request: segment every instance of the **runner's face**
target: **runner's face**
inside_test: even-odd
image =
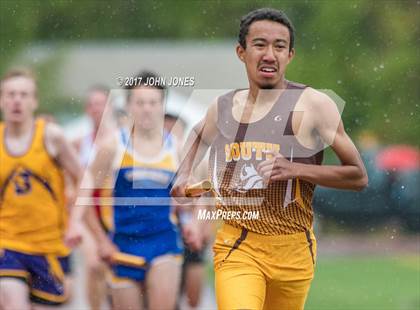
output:
[[[285,71],[288,64],[294,56],[294,48],[289,52],[290,34],[287,27],[277,22],[267,20],[263,20],[252,23],[246,38],[246,49],[239,45],[237,47],[237,53],[239,57],[245,64],[250,85],[255,86],[261,89],[267,89],[278,88],[282,86],[281,84],[284,77]]]
[[[2,111],[4,120],[7,122],[14,122],[21,123],[27,121],[32,117],[34,112],[37,107],[36,88],[35,82],[30,78],[21,76],[23,77],[13,77],[3,81],[1,85],[0,102],[0,107]]]
[[[163,100],[163,92],[162,90],[145,86],[140,87],[132,90],[129,102],[128,109],[129,114],[133,119],[135,126],[139,127],[145,130],[150,130],[155,129],[159,127],[163,128],[164,108],[162,100]]]
[[[98,127],[101,121],[107,102],[107,94],[101,91],[92,91],[88,96],[86,104],[86,112],[92,120],[96,128],[97,127]]]

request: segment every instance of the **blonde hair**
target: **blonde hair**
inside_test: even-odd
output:
[[[18,77],[24,77],[30,79],[34,82],[35,86],[35,96],[37,96],[37,90],[38,86],[37,84],[37,80],[34,73],[30,69],[24,68],[14,68],[9,70],[1,77],[0,82],[0,94],[1,92],[2,84],[7,80]]]

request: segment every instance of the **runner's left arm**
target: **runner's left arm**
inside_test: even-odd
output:
[[[293,178],[299,178],[322,186],[340,189],[361,190],[367,186],[368,178],[363,162],[355,145],[345,131],[344,127],[340,114],[334,101],[326,95],[312,89],[310,96],[311,108],[310,113],[313,118],[314,129],[326,145],[330,145],[333,150],[341,162],[341,165],[314,165],[290,162],[278,154],[271,159],[261,163],[258,167],[259,174],[263,176],[264,182],[268,182],[280,180],[287,180]]]
[[[81,182],[83,175],[83,169],[78,159],[76,151],[70,142],[66,138],[62,129],[57,125],[53,123],[49,123],[46,125],[45,138],[45,142],[46,148],[51,157],[55,159],[69,178],[72,187],[79,191]],[[75,207],[73,206],[70,210],[70,216],[67,230],[65,236],[65,241],[69,247],[76,247],[81,240],[81,219],[84,212],[84,206]]]

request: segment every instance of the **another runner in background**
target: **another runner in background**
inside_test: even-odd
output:
[[[91,170],[95,180],[95,187],[100,188],[107,176],[112,176],[114,187],[113,226],[111,234],[107,237],[90,209],[88,213],[88,223],[98,243],[101,257],[112,264],[113,258],[118,251],[145,259],[147,265],[143,268],[114,263],[112,267],[112,277],[110,281],[114,309],[142,309],[146,299],[148,309],[174,309],[178,293],[182,256],[182,245],[169,193],[172,186],[172,181],[178,166],[179,158],[179,150],[177,146],[177,140],[163,129],[165,94],[165,90],[162,86],[151,87],[141,84],[127,90],[127,100],[126,107],[133,126],[127,129],[120,129],[115,135],[111,135],[102,140]],[[155,73],[143,72],[138,75],[144,81],[156,77]]]
[[[207,221],[198,222],[197,215],[199,210],[208,206],[183,206],[179,214],[181,230],[189,226],[197,230],[202,240],[201,247],[193,250],[184,242],[184,261],[182,271],[182,275],[180,297],[185,293],[188,304],[190,308],[195,308],[199,305],[204,285],[206,280],[205,271],[205,257],[207,245],[212,237],[211,228],[211,223]],[[184,120],[178,116],[166,113],[164,126],[167,131],[176,136],[180,144],[184,144],[185,134],[185,130],[186,124]],[[198,168],[195,176],[197,180],[207,179],[207,164],[203,161]]]
[[[83,166],[87,168],[90,162],[94,159],[96,152],[95,140],[106,139],[106,135],[113,134],[116,127],[112,118],[112,108],[110,103],[107,107],[109,96],[109,88],[101,85],[96,85],[89,89],[86,97],[85,106],[85,113],[89,118],[91,125],[91,130],[88,134],[81,137],[73,142],[78,151],[80,160]],[[90,231],[85,227],[82,232],[83,237],[82,248],[81,246],[86,268],[86,295],[90,309],[95,310],[100,309],[102,304],[106,301],[106,283],[105,279],[107,267],[98,255],[97,245]],[[107,219],[109,219],[109,206],[101,206],[101,197],[110,197],[109,190],[99,188],[92,191],[92,195],[96,202],[95,207],[96,213],[104,229],[107,230]]]
[[[32,73],[26,70],[11,70],[4,75],[0,81],[0,106],[4,122],[0,123],[0,239],[0,308],[26,310],[38,308],[40,304],[60,305],[68,299],[70,289],[66,284],[66,275],[69,271],[68,257],[71,250],[64,243],[65,238],[69,246],[75,246],[82,239],[76,222],[72,220],[68,224],[68,212],[66,206],[64,171],[70,178],[74,187],[78,188],[82,172],[75,150],[65,138],[62,130],[57,124],[40,119],[35,119],[34,113],[38,106],[37,82]]]

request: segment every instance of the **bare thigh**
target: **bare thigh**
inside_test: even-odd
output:
[[[148,301],[148,310],[175,309],[179,289],[181,273],[181,261],[172,255],[164,255],[155,260],[147,274],[146,279],[146,285]]]
[[[185,290],[188,300],[190,307],[197,307],[199,303],[204,279],[205,271],[203,263],[192,263],[187,266],[185,273]]]
[[[86,283],[86,294],[88,299],[89,305],[92,310],[100,309],[102,303],[106,297],[106,265],[100,258],[98,254],[98,250],[96,242],[93,237],[91,233],[84,227],[82,232],[83,238],[82,247],[81,247],[84,258],[86,269],[87,276]]]
[[[31,306],[29,298],[29,289],[26,283],[20,279],[8,278],[0,278],[0,309],[5,310],[14,310],[18,309],[25,310],[30,310]]]
[[[139,310],[143,309],[143,291],[140,285],[136,282],[127,280],[117,286],[114,285],[110,290],[112,299],[112,310]]]

